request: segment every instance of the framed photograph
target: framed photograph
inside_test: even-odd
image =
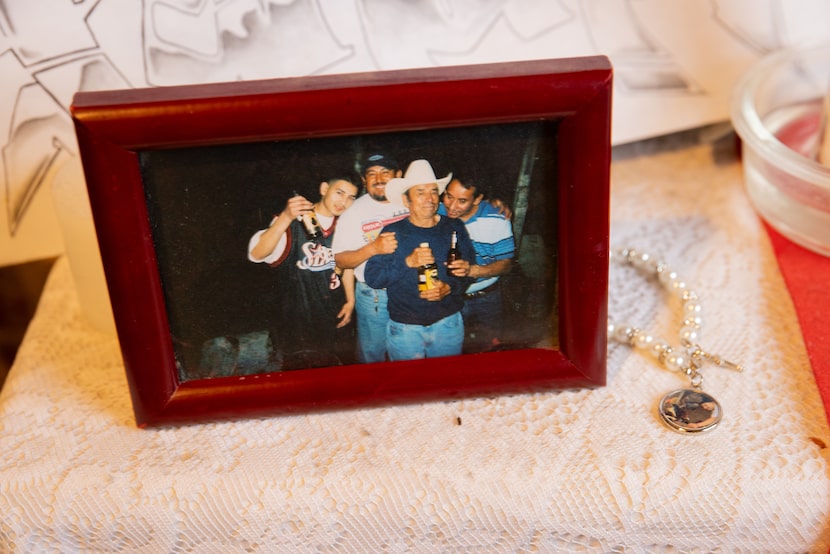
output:
[[[136,420],[140,427],[520,392],[605,385],[612,67],[604,56],[187,86],[77,93],[72,112]],[[461,252],[459,262],[447,256],[451,244]]]

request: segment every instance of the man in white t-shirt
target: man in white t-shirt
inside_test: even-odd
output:
[[[364,160],[362,178],[366,193],[355,201],[349,209],[340,217],[334,236],[332,246],[337,266],[346,269],[354,269],[356,283],[355,300],[358,340],[357,359],[362,363],[386,362],[386,330],[389,319],[386,289],[374,289],[366,285],[364,275],[366,261],[374,255],[393,253],[398,246],[394,233],[380,232],[385,227],[408,216],[408,209],[397,203],[390,203],[386,197],[386,185],[388,181],[401,175],[398,163],[384,153],[373,153]]]

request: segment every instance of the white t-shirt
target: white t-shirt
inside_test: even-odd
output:
[[[406,218],[410,212],[406,207],[388,202],[379,202],[368,194],[364,194],[353,203],[339,218],[333,238],[332,249],[335,255],[341,252],[357,250],[375,240],[383,228],[396,221]],[[365,261],[355,268],[355,276],[360,282],[364,282]]]
[[[256,259],[251,253],[253,249],[258,243],[262,234],[267,230],[267,228],[255,232],[249,240],[248,251],[248,259],[253,262],[272,264],[281,258],[287,246],[287,232],[282,234],[274,249],[269,255],[261,259]],[[328,229],[334,221],[334,216],[323,216],[319,214],[314,214],[323,229]],[[270,222],[269,227],[273,224],[276,217]]]

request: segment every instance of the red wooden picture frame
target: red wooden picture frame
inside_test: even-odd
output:
[[[451,399],[467,396],[605,385],[609,215],[610,129],[612,69],[606,57],[590,57],[281,79],[261,81],[79,93],[75,96],[72,111],[137,425],[144,426],[380,405],[385,403]],[[253,375],[182,379],[174,345],[158,252],[160,246],[153,237],[140,153],[278,141],[357,136],[541,121],[555,122],[555,140],[537,156],[552,161],[556,183],[551,202],[556,218],[555,305],[551,307],[558,326],[553,348],[524,348],[432,359],[266,372]]]

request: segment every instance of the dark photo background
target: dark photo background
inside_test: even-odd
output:
[[[412,159],[427,158],[440,178],[450,172],[475,175],[489,186],[488,196],[502,200],[513,210],[517,255],[513,273],[504,278],[504,294],[507,305],[505,327],[513,332],[505,340],[505,348],[557,347],[556,296],[556,122],[529,122],[354,136],[143,151],[140,160],[152,234],[181,379],[187,379],[278,370],[280,362],[265,350],[263,331],[292,323],[272,320],[278,284],[273,267],[247,261],[248,240],[254,232],[269,225],[271,219],[283,209],[293,190],[317,202],[320,181],[350,172],[357,177],[362,157],[376,150],[385,151],[399,161],[402,171]],[[205,354],[214,346],[222,354],[219,361]],[[248,350],[247,361],[238,360],[240,349]],[[234,353],[229,360],[224,350]]]

